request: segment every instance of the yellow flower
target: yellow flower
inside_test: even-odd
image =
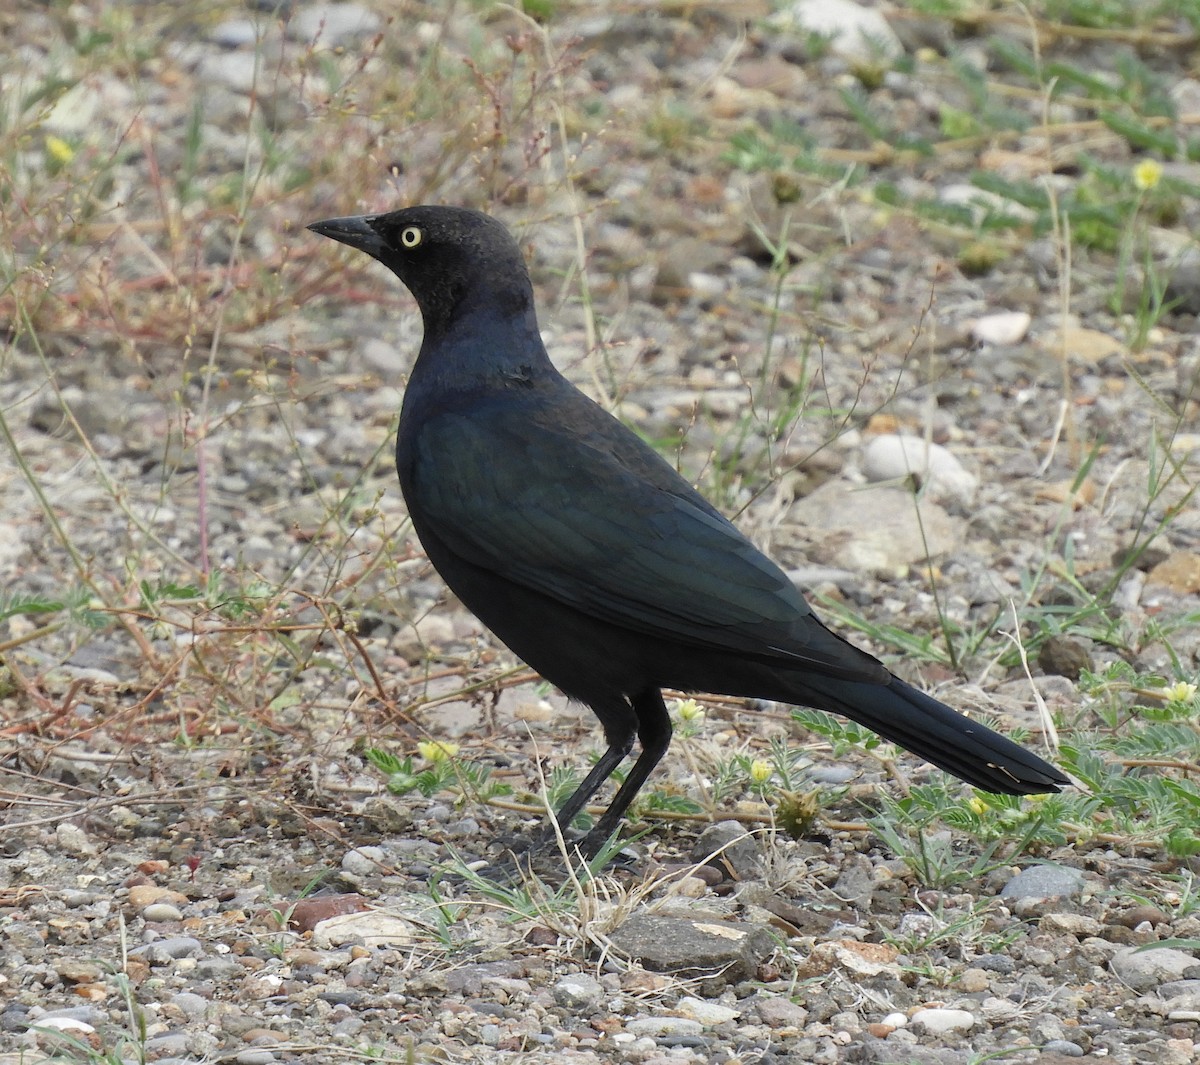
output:
[[[44,141],[47,154],[53,162],[59,166],[65,166],[73,160],[75,152],[71,145],[63,139],[53,135],[47,135]]]
[[[1163,169],[1160,163],[1152,159],[1144,159],[1135,165],[1132,172],[1132,179],[1135,187],[1140,191],[1146,192],[1155,188],[1159,183],[1163,174]]]
[[[420,741],[418,745],[418,751],[421,757],[432,763],[437,763],[449,760],[459,753],[459,745],[444,741]]]
[[[680,721],[685,723],[692,722],[698,723],[705,718],[705,712],[698,702],[693,699],[678,700],[675,706],[675,711]]]
[[[982,816],[989,808],[989,804],[977,796],[974,796],[968,800],[967,804],[970,810],[978,816]]]
[[[771,778],[773,770],[771,764],[761,759],[756,759],[751,762],[749,773],[752,782],[760,785],[765,783]]]
[[[1164,690],[1164,695],[1168,702],[1175,703],[1190,703],[1196,696],[1199,687],[1194,683],[1180,681]]]

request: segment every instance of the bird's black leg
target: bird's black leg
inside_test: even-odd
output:
[[[617,714],[603,713],[593,706],[593,710],[602,721],[609,746],[582,782],[554,814],[563,832],[567,831],[578,814],[632,749],[635,736],[635,729],[629,705],[622,700],[621,712]]]
[[[609,746],[582,782],[553,815],[565,836],[574,819],[631,750],[635,737],[635,718],[633,709],[628,701],[621,698],[604,705],[597,715],[601,719]],[[557,843],[554,823],[547,823],[541,831],[523,838],[506,840],[504,844],[511,857],[501,862],[492,870],[491,875],[515,881],[519,876],[531,870],[534,857]]]
[[[580,844],[583,853],[590,856],[597,853],[617,828],[625,812],[653,770],[667,753],[672,734],[672,725],[660,691],[656,687],[635,695],[631,700],[638,722],[637,730],[642,751],[609,807]]]

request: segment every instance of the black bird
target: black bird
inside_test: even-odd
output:
[[[307,228],[367,253],[392,270],[414,295],[423,317],[424,338],[404,395],[396,449],[398,475],[412,523],[431,563],[464,604],[518,656],[569,696],[591,707],[603,727],[609,748],[556,814],[564,830],[640,739],[642,751],[609,807],[582,843],[593,854],[615,830],[624,812],[668,749],[672,729],[661,688],[776,700],[844,714],[984,791],[1014,794],[1055,792],[1070,781],[1046,761],[896,678],[877,660],[826,629],[788,578],[646,443],[567,381],[552,365],[539,334],[530,278],[516,242],[499,222],[481,212],[418,205],[397,212],[317,221]]]

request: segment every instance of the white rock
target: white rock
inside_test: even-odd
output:
[[[97,854],[97,847],[84,830],[75,825],[68,822],[62,822],[56,827],[55,836],[60,849],[66,854],[76,857],[89,857]]]
[[[975,1018],[970,1012],[958,1009],[940,1008],[919,1009],[912,1017],[912,1024],[923,1026],[928,1032],[939,1033],[968,1030],[975,1024]]]
[[[76,1032],[84,1034],[92,1034],[97,1030],[86,1022],[68,1015],[56,1016],[48,1015],[35,1020],[38,1028],[53,1028],[63,1032]]]
[[[415,941],[415,928],[410,922],[399,916],[381,911],[366,911],[338,915],[319,922],[313,930],[312,942],[317,949],[326,950],[347,944],[360,943],[368,947],[387,947],[408,945]]]
[[[363,5],[355,3],[329,3],[300,8],[288,25],[288,33],[294,39],[305,41],[317,40],[322,46],[335,47],[378,32],[383,24],[381,17]]]
[[[248,51],[213,52],[204,56],[198,65],[197,72],[200,81],[207,84],[224,86],[237,93],[248,94],[254,90],[261,72],[258,61],[252,52]]]
[[[849,0],[796,0],[792,5],[772,18],[772,23],[778,27],[806,34],[819,34],[831,39],[831,48],[834,53],[849,61],[870,61],[880,57],[893,58],[903,54],[903,46],[898,36],[878,9],[863,7]]]
[[[906,1014],[899,1012],[892,1012],[882,1019],[882,1024],[894,1029],[908,1026],[909,1020]]]
[[[993,345],[1009,345],[1017,343],[1025,337],[1032,321],[1031,315],[1022,311],[1009,311],[986,315],[976,320],[971,326],[971,334],[978,343]]]
[[[713,299],[723,294],[727,286],[723,279],[710,273],[696,271],[688,274],[688,284],[695,299]]]
[[[966,504],[972,501],[978,488],[978,479],[964,468],[957,458],[946,448],[910,434],[882,434],[869,441],[864,451],[862,463],[863,472],[869,481],[876,482],[898,480],[910,476],[916,477],[928,495],[940,500],[953,500]]]
[[[1186,459],[1190,458],[1194,460],[1200,457],[1200,437],[1200,433],[1185,433],[1181,432],[1174,435],[1169,442],[1172,451]]]
[[[260,30],[259,26],[254,20],[242,17],[234,17],[223,21],[213,28],[209,35],[213,42],[227,48],[235,48],[254,45],[258,39]]]
[[[685,996],[678,1003],[678,1010],[685,1017],[697,1021],[706,1026],[714,1026],[735,1020],[739,1015],[739,1011],[730,1007],[718,1003]]]
[[[146,906],[142,911],[142,916],[146,921],[155,923],[168,922],[177,922],[183,920],[183,914],[179,908],[169,903],[163,902],[157,902]]]

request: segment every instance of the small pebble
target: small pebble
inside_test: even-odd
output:
[[[341,863],[343,869],[356,876],[365,876],[377,873],[386,859],[385,853],[382,848],[375,846],[363,846],[351,850],[344,854]]]
[[[142,957],[151,965],[161,965],[184,958],[197,958],[203,953],[203,945],[197,938],[185,936],[178,936],[159,939],[139,947],[134,948],[129,952],[131,956]]]
[[[154,903],[169,900],[175,902],[185,901],[182,896],[178,896],[166,888],[156,884],[137,884],[129,887],[128,896],[130,905],[137,909],[142,909]]]
[[[973,966],[984,971],[1002,974],[1012,974],[1016,968],[1016,963],[1010,956],[1001,954],[990,954],[980,956],[974,960]]]
[[[1041,1052],[1045,1054],[1057,1054],[1068,1057],[1083,1057],[1085,1053],[1084,1049],[1077,1044],[1066,1040],[1055,1039],[1048,1041],[1041,1046]]]
[[[1042,915],[1039,921],[1039,927],[1043,930],[1049,932],[1065,933],[1078,936],[1099,936],[1103,930],[1103,926],[1100,921],[1087,915],[1070,913],[1051,913]]]
[[[60,848],[66,853],[74,857],[89,857],[96,854],[96,846],[84,830],[69,822],[62,822],[55,828],[55,837]]]
[[[953,1031],[967,1031],[975,1025],[975,1017],[967,1010],[944,1008],[928,1008],[915,1011],[911,1020],[913,1025],[922,1026],[928,1031],[941,1034]]]
[[[691,997],[683,997],[677,1005],[677,1010],[686,1017],[697,1021],[706,1026],[715,1026],[735,1020],[739,1015],[739,1011],[730,1007],[718,1003]]]
[[[49,1024],[61,1027],[79,1024],[91,1029],[105,1022],[104,1014],[91,1006],[78,1006],[58,1009],[42,1012],[37,1017],[37,1024]]]
[[[193,975],[198,979],[205,979],[221,982],[237,977],[245,971],[242,963],[235,958],[224,956],[215,956],[197,960]]]
[[[213,42],[227,48],[236,48],[254,45],[258,35],[258,26],[253,20],[242,18],[232,18],[221,22],[210,31],[210,37]]]
[[[648,1036],[654,1038],[671,1035],[701,1035],[704,1027],[696,1020],[677,1017],[647,1017],[631,1019],[625,1026],[627,1031],[637,1036]]]
[[[1118,923],[1130,928],[1136,928],[1144,924],[1157,925],[1167,923],[1169,919],[1166,913],[1157,906],[1149,905],[1137,905],[1121,914],[1117,919]]]
[[[552,988],[552,995],[556,1004],[576,1012],[583,1012],[594,1008],[599,1005],[604,995],[604,990],[596,978],[587,974],[572,974],[561,978]]]
[[[963,971],[958,981],[958,986],[965,992],[974,994],[985,991],[990,986],[991,980],[987,972],[980,968],[972,967]]]
[[[978,491],[978,479],[965,468],[955,455],[943,446],[909,434],[883,434],[870,439],[864,451],[862,465],[864,475],[872,482],[894,481],[912,476],[937,499],[958,501],[969,504]]]
[[[971,334],[978,343],[992,345],[1011,345],[1019,342],[1025,338],[1032,320],[1031,314],[1021,311],[1012,311],[987,315],[976,320],[971,327]]]
[[[1077,869],[1047,863],[1029,866],[1010,879],[1000,892],[1000,898],[1013,900],[1026,899],[1043,899],[1067,896],[1075,896],[1081,893],[1084,883],[1083,875]]]
[[[146,1060],[156,1062],[185,1055],[188,1048],[188,1035],[183,1032],[167,1032],[147,1038],[145,1045]]]
[[[174,995],[171,1000],[172,1004],[192,1020],[199,1020],[204,1017],[208,1009],[209,1001],[202,996],[185,990]]]
[[[501,1031],[498,1025],[494,1024],[485,1024],[480,1027],[480,1039],[486,1045],[494,1047],[498,1045],[501,1039]]]
[[[145,907],[141,913],[146,921],[158,923],[165,922],[178,922],[182,920],[183,915],[179,908],[169,903],[163,902],[158,902]]]
[[[808,1019],[808,1011],[802,1006],[784,997],[774,997],[761,1000],[757,1005],[757,1011],[762,1023],[771,1028],[804,1028]]]

